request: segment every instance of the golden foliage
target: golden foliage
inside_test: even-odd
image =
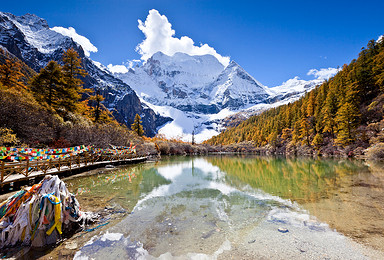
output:
[[[365,126],[371,123],[378,122],[383,119],[383,109],[377,109],[378,104],[382,104],[380,97],[384,91],[384,41],[379,42],[369,41],[367,49],[362,50],[358,59],[354,60],[348,65],[344,65],[341,71],[332,78],[308,93],[296,102],[270,109],[243,122],[236,127],[230,128],[205,142],[212,145],[238,143],[245,140],[253,141],[258,148],[267,144],[278,147],[289,144],[312,146],[317,149],[334,141],[339,145],[343,147],[359,141],[360,145],[367,146],[368,142],[363,138],[366,134]]]

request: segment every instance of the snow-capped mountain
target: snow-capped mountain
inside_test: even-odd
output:
[[[154,111],[140,101],[135,92],[128,85],[112,75],[108,70],[103,69],[100,64],[85,56],[84,51],[80,45],[75,42],[72,38],[63,35],[49,28],[48,24],[44,19],[32,14],[28,14],[21,16],[16,16],[12,14],[0,12],[0,46],[2,46],[37,72],[51,60],[61,63],[63,52],[69,48],[73,48],[78,52],[84,67],[88,74],[84,79],[85,88],[99,88],[105,99],[104,103],[113,113],[119,121],[128,125],[132,123],[136,113],[141,115],[144,127],[147,135],[152,136],[156,134],[156,128],[171,119],[164,118],[153,112]]]
[[[235,111],[246,108],[264,101],[271,95],[271,92],[264,86],[252,77],[233,60],[226,68],[212,55],[192,56],[182,53],[177,53],[172,56],[168,56],[160,52],[153,55],[142,67],[138,67],[123,74],[115,74],[121,79],[132,87],[145,101],[158,106],[170,106],[186,112],[193,112],[201,114],[215,114],[226,108]]]
[[[191,56],[184,53],[176,53],[172,56],[157,52],[141,66],[137,66],[126,73],[119,73],[113,74],[132,87],[145,103],[161,115],[174,119],[159,130],[159,132],[169,137],[180,137],[185,140],[190,140],[192,131],[196,132],[196,141],[202,141],[217,134],[225,128],[225,118],[239,113],[245,118],[273,106],[286,103],[298,98],[304,93],[314,87],[317,83],[297,79],[288,81],[281,86],[273,88],[269,88],[263,85],[246,72],[240,65],[233,61],[225,68],[213,55]]]
[[[252,105],[264,102],[271,94],[267,87],[264,86],[250,75],[234,61],[233,60],[220,74],[215,81],[206,88],[209,95],[212,99],[211,102],[222,108],[228,108],[235,111],[246,108]]]

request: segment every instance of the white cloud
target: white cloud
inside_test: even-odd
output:
[[[379,44],[382,40],[383,42],[384,36],[384,35],[383,35],[379,36],[379,37],[377,41]]]
[[[134,68],[134,67],[142,62],[143,61],[139,60],[133,59],[135,60],[128,60],[126,64],[128,68]]]
[[[216,50],[207,44],[200,44],[200,46],[196,46],[193,40],[185,35],[180,38],[174,37],[175,31],[165,15],[161,15],[156,9],[150,10],[145,22],[138,20],[139,23],[138,28],[145,34],[145,39],[136,47],[136,51],[143,56],[141,58],[144,62],[155,53],[160,51],[167,55],[171,56],[177,52],[185,53],[191,55],[201,55],[210,54],[214,56],[226,67],[229,63],[231,58],[222,56],[216,52]]]
[[[143,61],[134,59],[135,60],[129,60],[121,65],[115,65],[109,64],[107,67],[110,72],[115,73],[127,73],[130,68],[134,68],[136,65],[141,63]]]
[[[124,65],[115,65],[109,64],[107,67],[110,72],[115,73],[126,73],[128,72],[128,68]]]
[[[81,35],[79,35],[73,27],[66,28],[62,27],[54,27],[50,29],[65,36],[71,37],[75,42],[82,46],[83,49],[86,56],[90,57],[90,52],[96,52],[98,51],[97,47],[96,47],[91,43],[89,39]]]
[[[280,86],[276,86],[269,89],[273,93],[277,94],[298,93],[312,90],[315,86],[320,84],[331,77],[335,75],[341,69],[333,68],[323,68],[319,70],[315,69],[312,69],[308,71],[307,75],[313,75],[315,78],[311,80],[304,80],[297,76],[293,78],[289,79],[281,84]]]
[[[307,75],[312,75],[316,77],[316,79],[325,80],[327,80],[335,75],[341,69],[334,68],[328,67],[330,68],[323,68],[319,70],[315,69],[312,69],[308,71]]]

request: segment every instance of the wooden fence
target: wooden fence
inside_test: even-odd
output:
[[[41,160],[31,161],[13,162],[7,163],[3,161],[0,164],[1,177],[0,182],[1,187],[5,184],[21,180],[24,180],[49,174],[56,174],[86,167],[99,164],[103,165],[114,162],[135,161],[142,161],[146,159],[146,157],[136,157],[132,154],[118,155],[96,154],[90,154],[84,153],[79,155],[70,157],[63,159],[57,159]]]

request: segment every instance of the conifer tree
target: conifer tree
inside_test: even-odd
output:
[[[23,83],[21,83],[21,78],[23,75],[21,72],[21,67],[20,63],[12,61],[13,60],[7,59],[6,59],[4,64],[0,64],[0,82],[6,87],[12,87],[24,89],[25,87]]]
[[[134,121],[131,126],[131,130],[137,133],[139,136],[143,136],[144,134],[144,132],[142,124],[141,118],[137,113],[134,119]]]
[[[38,100],[47,102],[51,106],[56,109],[57,109],[62,102],[63,95],[64,89],[64,82],[63,75],[61,67],[58,63],[54,61],[50,61],[45,68],[40,69],[40,73],[33,77],[30,84],[31,85],[31,89],[35,96]]]
[[[100,119],[102,113],[101,108],[101,103],[104,99],[104,97],[100,94],[100,90],[98,89],[97,88],[95,95],[94,95],[89,98],[90,100],[95,102],[94,111],[94,119],[95,123],[98,123]]]
[[[312,144],[314,146],[316,150],[319,150],[323,143],[323,139],[322,134],[318,133],[317,133],[313,139]]]
[[[294,129],[292,133],[292,142],[295,144],[299,141],[300,137],[300,122],[298,121],[297,120],[294,124]]]
[[[333,138],[334,136],[336,126],[335,117],[338,109],[337,106],[337,98],[333,91],[329,91],[331,92],[328,92],[324,107],[323,108],[323,122],[322,120],[323,126],[323,133],[329,133]]]
[[[64,78],[65,83],[62,95],[64,96],[62,104],[67,110],[72,112],[76,110],[76,104],[80,97],[80,93],[83,93],[89,90],[83,89],[83,82],[81,78],[85,77],[87,74],[83,68],[78,53],[74,49],[70,48],[64,53],[63,58],[63,62],[64,64],[62,68],[63,72]]]
[[[307,117],[311,117],[314,116],[315,110],[315,91],[311,91],[309,94],[307,103],[306,112]]]
[[[305,144],[310,145],[310,137],[311,131],[309,122],[308,118],[302,118],[302,120],[300,122],[300,137],[304,145]]]
[[[383,93],[384,91],[384,51],[381,51],[374,59],[375,66],[373,68],[375,83],[380,89]],[[384,43],[384,40],[382,40],[383,41]],[[384,48],[383,46],[382,48]]]
[[[353,131],[355,127],[356,127],[358,123],[358,119],[360,115],[356,106],[350,102],[345,102],[341,107],[338,112],[337,114],[336,121],[338,125],[338,130],[337,137],[335,141],[337,143],[341,145],[345,146],[353,142],[354,140]]]

